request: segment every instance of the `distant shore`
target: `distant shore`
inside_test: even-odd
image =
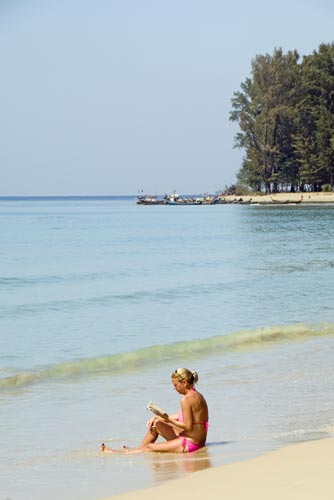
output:
[[[284,204],[334,204],[334,192],[297,192],[293,193],[289,192],[272,193],[268,194],[251,193],[243,195],[225,195],[224,193],[212,195],[180,195],[174,192],[173,194],[161,196],[153,195],[141,195],[136,198],[137,204],[144,205],[204,205],[229,204],[261,204],[265,205]]]
[[[247,461],[208,469],[190,474],[181,479],[170,481],[160,486],[149,489],[113,496],[112,500],[153,500],[157,498],[164,500],[183,498],[214,500],[226,499],[231,500],[314,500],[318,498],[322,500],[332,500],[334,487],[333,467],[334,445],[334,439],[328,438],[287,447]]]
[[[223,196],[228,202],[232,202],[241,198],[245,203],[249,202],[254,203],[274,203],[274,201],[283,202],[299,203],[302,199],[302,204],[311,203],[334,203],[334,192],[307,192],[302,193],[280,192],[281,193],[263,194],[254,194],[239,196],[233,195]]]

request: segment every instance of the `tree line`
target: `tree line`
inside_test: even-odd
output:
[[[237,175],[238,184],[256,191],[277,192],[282,190],[301,191],[309,190],[314,191],[334,189],[334,44],[320,44],[318,50],[300,60],[300,56],[296,50],[284,54],[281,48],[275,49],[272,55],[258,55],[252,60],[250,77],[241,84],[241,90],[234,93],[232,100],[232,109],[230,113],[230,120],[238,123],[240,131],[235,135],[235,146],[242,149],[245,153],[241,167]]]

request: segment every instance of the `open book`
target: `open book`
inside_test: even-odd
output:
[[[167,415],[166,411],[161,408],[157,405],[151,401],[150,401],[147,406],[147,409],[154,413],[155,415],[163,417],[163,416]]]

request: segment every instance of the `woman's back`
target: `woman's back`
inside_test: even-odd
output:
[[[205,398],[193,388],[193,389],[186,394],[181,400],[182,416],[190,417],[191,427],[181,432],[181,435],[188,437],[197,443],[202,445],[205,443],[207,435],[209,417],[207,404]]]

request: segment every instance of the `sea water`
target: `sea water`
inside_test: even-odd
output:
[[[334,262],[334,205],[253,206],[235,205],[192,206],[137,206],[134,197],[106,197],[102,198],[9,198],[0,200],[0,418],[1,428],[0,469],[0,498],[18,500],[58,500],[90,500],[153,485],[204,468],[242,460],[285,445],[331,435],[334,415],[334,319],[333,296]],[[167,454],[100,454],[98,445],[103,441],[113,448],[137,445],[143,436],[148,415],[145,404],[152,399],[171,413],[179,409],[179,395],[171,388],[170,373],[182,365],[199,372],[198,390],[206,396],[211,414],[207,448],[190,455]]]

